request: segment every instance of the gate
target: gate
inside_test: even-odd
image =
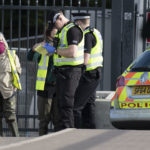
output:
[[[18,92],[17,97],[17,117],[20,134],[22,136],[37,136],[38,126],[37,111],[36,100],[37,102],[37,97],[35,89],[36,68],[36,64],[32,62],[27,62],[27,54],[31,47],[36,43],[43,39],[43,33],[46,22],[47,15],[49,10],[56,7],[64,10],[66,16],[70,19],[72,19],[71,12],[87,12],[91,13],[91,18],[92,26],[98,28],[101,32],[103,38],[105,43],[106,36],[105,31],[107,26],[105,22],[111,15],[110,6],[111,8],[111,0],[67,0],[21,0],[15,1],[17,0],[10,0],[6,1],[2,0],[0,2],[0,13],[1,21],[0,26],[1,32],[3,32],[6,38],[8,43],[11,50],[15,49],[20,59],[21,64],[22,68],[21,82],[24,90]],[[111,66],[107,62],[105,66],[105,60],[109,58],[104,55],[109,54],[110,48],[105,49],[108,45],[108,43],[104,45],[104,53],[103,51],[104,60],[104,64],[103,75],[101,83],[99,89],[103,90],[105,88],[104,79],[104,73],[109,75],[107,66]],[[10,135],[7,125],[3,119],[5,126],[4,128],[6,135]],[[50,125],[49,129],[52,130],[52,125]],[[109,82],[108,81],[108,77],[105,81]],[[107,6],[109,9],[106,9]],[[110,19],[109,20],[110,25]]]
[[[143,24],[148,20],[146,19],[150,19],[150,0],[144,0],[144,15],[142,16],[144,16],[143,20]],[[143,50],[150,48],[150,39],[146,39],[142,42],[144,43],[143,46]]]
[[[129,65],[149,44],[145,44],[145,42],[141,37],[141,31],[143,26],[143,22],[147,21],[146,20],[146,13],[150,11],[150,0],[112,0],[112,50],[113,52],[111,56],[111,84],[111,89],[115,91],[116,80],[118,76],[120,76]]]

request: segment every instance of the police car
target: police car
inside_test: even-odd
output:
[[[110,114],[110,120],[113,126],[117,128],[124,129],[124,128],[131,129],[150,129],[150,50],[146,50],[138,57],[133,62],[123,73],[122,75],[118,77],[116,85],[116,89],[115,94],[111,101]]]

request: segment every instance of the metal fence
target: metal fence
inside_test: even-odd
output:
[[[149,20],[150,18],[150,0],[144,0],[144,16],[143,21],[146,22],[148,18]],[[143,50],[148,49],[146,48],[150,48],[150,39],[147,39],[143,42],[146,44],[143,44]]]
[[[103,39],[105,39],[105,20],[106,4],[112,0],[75,0],[66,0],[68,1],[62,0],[17,0],[19,1],[13,0],[0,0],[0,13],[1,21],[0,26],[1,32],[3,32],[8,42],[10,49],[16,49],[19,56],[23,71],[21,78],[21,82],[24,90],[18,92],[17,99],[17,116],[19,129],[21,136],[37,136],[38,126],[37,113],[36,100],[37,100],[35,88],[36,64],[27,61],[27,54],[31,47],[36,43],[43,39],[43,33],[47,20],[47,14],[50,9],[58,7],[64,10],[65,14],[69,16],[69,19],[72,19],[71,13],[75,11],[82,11],[87,12],[92,11],[93,15],[92,19],[94,20],[93,25],[94,27],[101,26],[101,31]],[[8,128],[4,120],[6,135],[10,135]],[[97,19],[99,14],[101,17],[101,22]],[[101,90],[103,87],[103,82],[101,82]],[[105,44],[104,46],[104,52],[105,50]]]

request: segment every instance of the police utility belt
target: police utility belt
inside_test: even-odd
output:
[[[76,66],[65,66],[59,67],[55,67],[54,72],[56,75],[57,76],[59,76],[63,78],[64,79],[66,79],[66,77],[63,73],[63,72],[70,71],[82,71],[82,69],[83,65],[80,65]]]

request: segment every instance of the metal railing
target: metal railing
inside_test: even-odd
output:
[[[2,0],[0,2],[0,13],[1,21],[0,26],[1,32],[3,32],[8,42],[10,49],[16,48],[17,50],[23,70],[21,78],[21,82],[23,86],[23,90],[19,92],[17,98],[18,98],[17,103],[17,116],[19,129],[21,133],[21,136],[30,136],[34,135],[33,132],[38,131],[37,109],[36,104],[37,96],[36,98],[36,93],[34,85],[36,74],[36,64],[27,61],[27,54],[30,48],[36,43],[43,39],[43,34],[44,28],[47,22],[46,18],[49,10],[53,8],[60,8],[65,11],[69,13],[69,19],[72,19],[71,13],[74,11],[86,11],[84,12],[93,11],[94,13],[94,27],[96,27],[101,23],[101,32],[104,39],[105,37],[105,18],[106,4],[106,0],[76,0],[77,1],[70,0],[64,1],[66,0],[37,0],[33,1],[29,0],[12,0],[8,1]],[[98,23],[98,13],[101,12],[102,21]],[[101,83],[101,89],[103,88],[102,81]],[[8,131],[6,124],[5,126],[6,131]],[[9,136],[9,131],[5,134]],[[92,7],[91,5],[92,2]],[[103,55],[104,57],[104,52]]]

